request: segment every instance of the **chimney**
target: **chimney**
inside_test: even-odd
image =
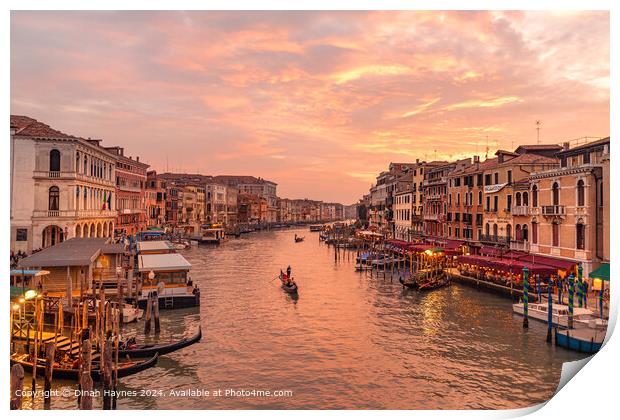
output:
[[[475,155],[474,158],[474,163],[479,163],[480,161],[480,157],[477,155]]]
[[[416,159],[416,164],[419,164],[419,158]]]
[[[565,151],[570,149],[570,145],[569,142],[564,142],[563,145],[563,150]]]
[[[141,161],[138,159],[140,159],[139,156],[136,156],[136,161],[139,162]]]

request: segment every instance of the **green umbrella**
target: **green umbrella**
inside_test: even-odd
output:
[[[593,271],[589,273],[589,277],[592,278],[598,278],[604,281],[610,281],[610,267],[609,263],[602,263],[598,268]]]

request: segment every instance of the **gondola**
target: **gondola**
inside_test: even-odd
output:
[[[175,342],[163,344],[150,344],[140,345],[136,347],[127,349],[119,349],[119,357],[129,356],[134,357],[150,357],[155,354],[164,355],[178,350],[200,341],[202,336],[201,328],[200,326],[198,332],[193,336],[189,338],[183,338],[182,340]]]
[[[282,283],[281,288],[286,292],[293,295],[298,293],[298,286],[294,283],[293,282],[292,286],[288,286],[284,283]]]
[[[145,359],[134,361],[125,361],[119,359],[118,376],[120,378],[135,374],[154,366],[157,362],[159,356],[157,353],[149,359]],[[53,367],[53,379],[63,379],[79,381],[79,369]],[[11,356],[10,365],[19,364],[23,367],[25,371],[31,373],[32,369],[33,363],[29,361],[21,360],[15,356]],[[94,381],[98,381],[102,380],[102,375],[98,367],[98,363],[93,365],[97,367],[91,370],[91,376]],[[37,367],[37,372],[42,375],[45,370],[45,361],[40,358]]]
[[[445,287],[449,285],[450,283],[447,279],[443,278],[445,279],[434,279],[430,281],[418,284],[418,290],[423,291],[428,291]]]
[[[297,236],[294,238],[296,243],[301,242],[304,240],[304,237],[297,237]]]

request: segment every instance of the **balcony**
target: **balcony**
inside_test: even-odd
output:
[[[424,216],[424,220],[431,220],[436,221],[440,220],[440,216],[437,214],[425,214]]]
[[[529,252],[530,249],[529,242],[524,240],[511,240],[510,243],[510,249],[520,251]]]
[[[509,244],[511,239],[512,238],[504,236],[496,235],[487,235],[484,234],[480,235],[480,241],[483,242],[487,242],[499,244]]]
[[[528,207],[526,206],[515,206],[513,207],[512,208],[512,215],[515,216],[527,216],[529,212],[528,211]]]
[[[67,218],[71,219],[88,218],[103,218],[116,217],[118,213],[114,210],[34,210],[33,213],[33,218]]]
[[[545,216],[565,216],[565,206],[563,205],[551,205],[549,206],[542,206],[542,215]]]

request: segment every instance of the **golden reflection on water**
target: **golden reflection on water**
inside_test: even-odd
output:
[[[293,397],[269,398],[227,398],[129,397],[119,400],[119,408],[239,409],[258,408],[372,408],[411,409],[518,408],[543,402],[553,394],[559,379],[562,362],[582,358],[580,354],[562,350],[545,344],[546,326],[531,321],[529,330],[524,331],[519,318],[512,317],[511,300],[459,285],[422,293],[402,289],[397,275],[354,272],[355,255],[343,253],[336,260],[333,249],[319,243],[317,234],[299,229],[255,233],[226,242],[219,247],[195,247],[182,253],[192,264],[192,278],[201,287],[201,308],[161,312],[162,341],[169,341],[193,332],[200,322],[203,329],[203,341],[186,349],[161,357],[156,367],[121,380],[122,390],[160,389],[166,391],[190,388],[293,390]],[[283,292],[273,277],[289,264],[299,285],[299,300]],[[75,400],[58,398],[53,401],[53,408],[76,408]],[[142,324],[132,324],[125,331],[143,340]],[[302,243],[294,243],[294,233],[307,237]],[[55,382],[54,387],[74,387],[69,383]]]

